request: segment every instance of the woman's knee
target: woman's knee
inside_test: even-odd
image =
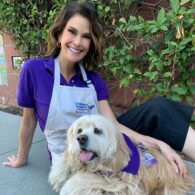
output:
[[[190,126],[188,132],[189,133],[187,133],[184,145],[182,151],[182,152],[192,159],[193,160],[195,161],[195,141],[194,143],[195,137],[195,132]]]

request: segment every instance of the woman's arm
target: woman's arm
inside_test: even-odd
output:
[[[27,162],[28,156],[32,142],[33,137],[37,122],[34,109],[32,108],[24,108],[23,111],[23,116],[20,124],[19,133],[19,145],[18,152],[17,156],[13,155],[8,157],[8,161],[4,162],[3,165],[11,167],[20,167],[26,164]]]
[[[181,158],[169,145],[164,142],[151,137],[140,134],[134,131],[119,123],[116,119],[108,103],[108,101],[104,100],[100,101],[99,102],[99,108],[102,115],[108,118],[114,122],[122,132],[128,136],[135,144],[141,143],[145,145],[146,146],[151,146],[156,148],[159,149],[169,162],[172,166],[177,173],[179,171],[182,176],[184,176],[187,174],[187,170],[186,167]]]

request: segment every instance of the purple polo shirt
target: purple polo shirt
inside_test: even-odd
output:
[[[43,132],[44,130],[48,114],[49,107],[52,94],[53,87],[54,81],[54,57],[49,58],[41,58],[31,59],[25,62],[22,69],[20,76],[18,90],[17,98],[19,106],[29,108],[35,108],[37,119]],[[97,95],[97,101],[104,100],[108,100],[108,90],[104,81],[94,72],[90,71],[86,71],[87,76],[89,80],[91,80],[95,88]],[[87,86],[82,77],[81,72],[79,66],[77,69],[76,75],[74,75],[68,83],[61,74],[61,85],[81,87],[87,87]]]
[[[51,99],[54,81],[54,56],[49,58],[41,58],[31,59],[25,62],[21,71],[19,81],[17,98],[19,106],[29,108],[34,108],[36,112],[36,117],[43,132],[44,130],[48,114],[49,107]],[[97,100],[99,101],[108,99],[108,90],[104,81],[94,72],[90,71],[86,71],[87,76],[89,80],[91,80],[95,88],[97,95]],[[128,137],[124,135],[124,138],[132,152],[131,160],[128,166],[123,169],[123,171],[135,174],[137,173],[139,166],[139,157],[136,148]],[[68,83],[61,74],[61,85],[70,86],[83,87],[87,87],[86,83],[83,80],[79,66],[77,69],[76,75],[74,75]]]

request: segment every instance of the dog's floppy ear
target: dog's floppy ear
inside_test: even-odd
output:
[[[128,147],[121,133],[119,131],[117,138],[117,148],[116,152],[115,152],[113,157],[110,161],[108,165],[112,170],[110,171],[114,172],[117,172],[122,170],[128,163],[130,159],[130,154],[131,152]]]
[[[67,164],[68,165],[74,167],[74,166],[78,166],[79,169],[79,166],[80,162],[78,158],[79,154],[79,148],[80,148],[76,139],[75,140],[75,135],[73,134],[75,134],[74,130],[76,127],[74,124],[73,125],[72,124],[68,130],[67,135],[67,148],[64,152],[64,158]]]
[[[77,126],[73,123],[69,128],[67,132],[67,149],[69,154],[77,154],[79,150],[79,146],[77,140],[78,139],[75,139],[76,134],[75,129],[76,131]]]

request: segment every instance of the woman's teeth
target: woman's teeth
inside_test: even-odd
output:
[[[82,51],[79,50],[74,48],[69,47],[69,50],[74,53],[78,53]]]

